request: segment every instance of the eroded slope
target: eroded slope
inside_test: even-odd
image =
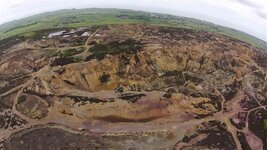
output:
[[[117,149],[127,149],[131,148],[142,149],[190,149],[194,148],[205,149],[266,149],[266,118],[267,93],[266,78],[266,63],[267,53],[248,44],[218,34],[192,30],[190,29],[159,27],[134,24],[136,25],[120,25],[104,27],[98,29],[82,28],[83,32],[87,32],[86,37],[75,33],[37,40],[28,40],[9,48],[1,58],[1,95],[2,111],[13,113],[17,122],[16,127],[6,125],[0,130],[4,145],[8,149],[16,149],[21,143],[21,148],[27,149],[33,144],[30,139],[43,132],[57,138],[72,137],[69,143],[76,143],[72,145],[63,145],[69,148],[84,146],[83,142],[87,143],[89,147],[104,149],[112,148]],[[47,135],[43,135],[37,142],[41,148],[51,142],[51,149],[59,147],[62,140],[54,141],[46,141]],[[92,136],[86,141],[76,141],[81,136]],[[11,114],[3,117],[10,118]]]

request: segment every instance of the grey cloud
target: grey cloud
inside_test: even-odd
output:
[[[263,19],[267,20],[267,14],[262,11],[257,11],[256,13],[258,14],[256,15]]]
[[[22,4],[14,4],[9,7],[10,9],[14,9],[20,6]]]
[[[257,3],[252,1],[253,0],[233,0],[236,1],[245,5],[255,8],[259,9],[263,8],[263,6]]]
[[[265,7],[257,3],[252,1],[253,0],[233,0],[231,1],[236,1],[243,4],[244,5],[251,7],[252,7],[252,8],[254,12],[258,17],[262,19],[267,20],[267,13],[263,12],[264,8]]]

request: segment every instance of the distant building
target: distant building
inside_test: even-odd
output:
[[[101,37],[103,35],[99,34],[95,34],[95,37]]]
[[[85,32],[80,36],[86,37],[84,36],[89,36],[90,35],[89,32]]]
[[[70,36],[70,35],[64,35],[63,38],[71,37]]]
[[[48,37],[49,38],[51,38],[62,35],[63,34],[67,32],[64,30],[62,31],[54,32],[49,34]]]
[[[85,32],[89,30],[88,29],[87,27],[82,27],[75,29],[71,29],[69,33],[70,34],[76,34],[80,36]]]

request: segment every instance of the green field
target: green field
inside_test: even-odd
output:
[[[101,9],[94,8],[90,9],[78,9],[62,10],[40,14],[0,25],[0,44],[5,43],[15,37],[29,38],[30,37],[39,37],[46,33],[50,31],[64,28],[68,28],[90,26],[95,26],[115,24],[122,24],[139,23],[155,25],[163,26],[178,27],[209,31],[223,34],[251,44],[260,48],[267,49],[267,43],[248,34],[232,29],[220,26],[207,22],[194,19],[163,14],[151,13],[139,11],[124,10],[118,9]]]

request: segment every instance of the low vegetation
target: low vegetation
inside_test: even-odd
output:
[[[113,41],[103,44],[97,44],[90,48],[90,51],[94,53],[93,54],[87,57],[86,60],[87,61],[91,60],[92,59],[98,59],[100,60],[104,58],[106,54],[115,55],[121,53],[134,54],[138,51],[142,49],[143,45],[140,42],[133,39],[129,39],[123,42],[115,41]]]
[[[20,104],[26,101],[27,100],[27,96],[23,95],[21,96],[19,96],[18,99],[17,104]]]
[[[64,50],[62,54],[64,56],[62,57],[67,57],[72,56],[79,53],[78,52],[76,49],[72,48],[71,48],[69,49]]]
[[[82,46],[82,47],[75,48],[71,48],[67,49],[62,52],[58,52],[57,50],[51,49],[47,50],[47,56],[52,57],[59,56],[59,58],[56,58],[50,66],[53,67],[53,66],[57,66],[62,65],[60,66],[66,65],[72,63],[78,62],[82,62],[84,60],[80,57],[78,56],[74,56],[81,53],[85,51],[86,48]]]
[[[59,55],[59,54],[56,49],[50,49],[46,50],[46,56],[50,57],[54,57]]]
[[[70,48],[63,51],[62,54],[63,57],[68,57],[79,54],[85,51],[85,47],[80,47],[78,48]]]
[[[75,58],[71,57],[59,57],[61,58],[56,58],[50,65],[51,67],[58,66],[63,66],[69,64],[77,62],[75,60]]]
[[[264,119],[263,124],[264,129],[267,130],[267,119]]]
[[[207,31],[219,33],[247,42],[251,44],[262,48],[267,50],[267,44],[265,42],[245,33],[235,30],[210,23],[193,19],[182,17],[178,17],[170,15],[151,13],[146,12],[125,10],[113,9],[82,9],[80,10],[73,9],[69,10],[64,10],[48,13],[46,13],[6,23],[0,26],[0,40],[3,40],[13,36],[18,35],[23,37],[30,32],[35,32],[35,34],[32,34],[33,38],[39,38],[46,33],[57,30],[62,30],[62,29],[79,27],[88,26],[92,27],[101,25],[120,24],[143,23],[154,25],[173,27],[183,28],[187,28]]]
[[[84,73],[80,73],[80,75],[82,79],[86,79],[85,74]]]

